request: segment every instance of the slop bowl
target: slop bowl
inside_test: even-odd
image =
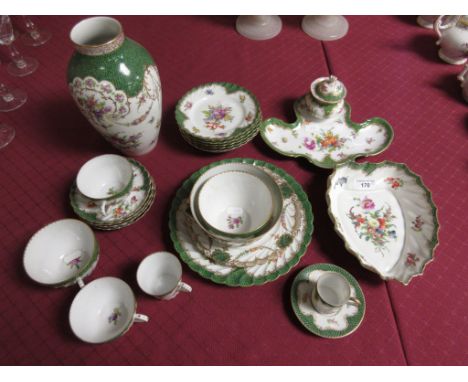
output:
[[[91,273],[97,263],[99,254],[99,245],[93,232],[87,224],[75,219],[62,219],[47,225],[34,234],[28,243],[24,252],[23,259],[24,268],[29,277],[37,283],[48,286],[59,287],[72,285]]]
[[[220,240],[242,243],[259,238],[272,229],[280,219],[283,203],[281,190],[272,177],[254,165],[238,163],[231,163],[214,167],[201,176],[194,185],[191,194],[191,211],[194,218],[202,229],[206,231],[209,235]]]

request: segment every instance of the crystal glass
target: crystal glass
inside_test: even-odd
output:
[[[15,130],[11,126],[4,124],[0,123],[0,149],[2,149],[5,147],[14,139],[15,135]]]
[[[279,16],[254,15],[250,16],[244,15],[246,16],[238,16],[236,23],[236,28],[238,32],[245,37],[250,39],[257,40],[265,40],[270,39],[274,37],[279,34],[282,28],[282,22]]]
[[[1,16],[0,21],[0,45],[4,45],[8,46],[9,50],[10,56],[12,60],[7,66],[7,70],[9,74],[16,76],[24,76],[30,74],[36,70],[38,66],[38,62],[36,59],[22,56],[16,48],[13,43],[14,39],[14,33],[10,18],[9,16]]]
[[[25,92],[19,89],[8,89],[4,84],[0,82],[0,112],[5,112],[14,110],[18,108],[24,104],[27,100],[27,96]]]
[[[340,39],[346,35],[349,27],[348,22],[343,16],[335,15],[324,15],[318,16],[305,16],[302,21],[302,30],[311,37],[323,41],[331,41]]]
[[[49,31],[40,29],[37,26],[31,19],[29,16],[22,16],[23,20],[26,30],[26,32],[20,36],[21,41],[28,46],[39,46],[44,44],[50,39],[52,34]]]

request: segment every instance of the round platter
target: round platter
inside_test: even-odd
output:
[[[304,254],[310,242],[313,229],[313,215],[311,206],[305,193],[300,185],[288,174],[283,170],[269,163],[253,159],[235,158],[212,163],[196,172],[186,180],[178,191],[171,207],[169,223],[171,237],[175,248],[185,263],[193,270],[203,277],[218,283],[230,286],[240,286],[245,287],[263,284],[272,281],[285,274],[296,264]],[[273,233],[263,236],[255,241],[242,245],[232,245],[220,242],[208,236],[196,223],[190,213],[189,196],[193,185],[200,176],[211,168],[228,163],[243,163],[255,165],[270,175],[280,187],[283,195],[283,208],[280,225]]]
[[[354,277],[342,268],[332,264],[313,264],[302,270],[296,277],[291,288],[291,303],[294,311],[297,317],[307,330],[321,337],[330,338],[339,338],[344,337],[354,332],[360,325],[364,317],[366,305],[364,295],[358,283]],[[331,315],[322,314],[316,311],[311,302],[310,297],[315,287],[316,281],[321,274],[328,271],[336,272],[345,277],[351,286],[351,297],[355,297],[361,302],[358,307],[350,304],[342,306],[336,314]]]

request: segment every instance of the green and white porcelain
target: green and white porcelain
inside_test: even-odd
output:
[[[304,254],[310,242],[313,229],[313,216],[311,207],[306,195],[301,186],[289,175],[283,170],[269,163],[253,159],[241,158],[234,158],[213,163],[199,170],[186,180],[178,191],[171,207],[169,224],[172,241],[176,250],[187,265],[202,276],[218,283],[230,286],[246,286],[259,285],[272,281],[285,274],[296,264]],[[209,236],[197,223],[191,215],[189,198],[192,187],[200,176],[211,169],[228,163],[242,163],[253,164],[268,173],[281,188],[283,196],[283,209],[279,224],[269,232],[255,241],[242,245],[237,245],[219,241]]]
[[[436,207],[429,191],[419,176],[414,173],[404,164],[386,161],[379,163],[348,163],[337,167],[328,180],[327,198],[329,213],[338,234],[342,237],[349,252],[356,256],[364,267],[377,273],[384,279],[393,279],[407,285],[414,276],[422,274],[426,265],[433,259],[435,248],[438,243],[438,234],[439,226]]]
[[[292,157],[303,157],[313,164],[323,168],[335,168],[338,164],[354,160],[358,157],[375,155],[385,150],[390,144],[393,138],[393,130],[388,122],[380,118],[373,118],[359,124],[352,122],[350,116],[351,108],[344,100],[346,92],[344,85],[333,76],[319,78],[312,83],[310,93],[303,96],[295,102],[294,109],[297,119],[295,123],[287,123],[275,118],[271,118],[263,122],[260,127],[261,136],[270,147],[281,154]]]
[[[133,180],[132,187],[129,193],[117,199],[110,201],[107,206],[108,210],[104,216],[99,204],[95,200],[88,198],[79,192],[74,182],[70,191],[70,202],[75,213],[82,219],[95,228],[102,229],[117,229],[131,224],[145,214],[149,209],[154,201],[155,191],[154,181],[143,165],[132,159],[128,159],[132,165],[133,173]]]
[[[182,137],[190,144],[200,150],[211,152],[222,152],[229,151],[249,142],[258,132],[259,125],[261,121],[261,112],[259,104],[256,98],[250,91],[236,84],[221,82],[215,82],[202,85],[187,92],[178,102],[175,112],[176,118]]]
[[[366,305],[364,295],[358,283],[352,275],[342,268],[332,264],[313,264],[302,270],[294,279],[290,295],[292,307],[297,317],[307,330],[321,337],[330,338],[341,338],[347,336],[355,331],[360,325],[364,317]],[[357,306],[353,304],[344,304],[336,313],[328,314],[324,314],[317,312],[312,304],[311,297],[315,289],[318,278],[326,272],[337,272],[349,282],[351,290],[351,297],[359,300],[360,304]]]
[[[99,244],[91,228],[81,221],[74,219],[62,219],[51,223],[43,227],[32,236],[25,249],[23,257],[23,265],[26,272],[31,279],[42,285],[56,287],[65,287],[77,283],[82,287],[84,278],[92,272],[97,264],[99,256]]]
[[[150,54],[139,44],[124,36],[122,27],[118,21],[109,17],[91,17],[80,22],[71,30],[70,37],[75,47],[75,52],[68,63],[67,79],[70,92],[80,110],[87,119],[103,136],[107,141],[127,155],[142,155],[151,151],[157,143],[161,122],[162,100],[160,79],[157,68]]]
[[[216,166],[203,173],[194,184],[190,193],[190,208],[192,216],[201,228],[205,230],[209,236],[213,237],[222,241],[228,241],[232,244],[237,243],[245,243],[256,239],[268,232],[279,222],[283,208],[283,199],[281,190],[273,178],[261,168],[258,166],[246,163],[228,163]],[[246,174],[253,177],[258,180],[260,187],[252,187],[246,196],[246,187],[234,179],[232,189],[237,189],[235,193],[243,195],[245,197],[244,201],[249,203],[251,207],[256,209],[260,206],[254,199],[262,198],[271,202],[271,204],[262,206],[260,213],[264,212],[268,212],[268,217],[264,224],[259,224],[257,228],[248,232],[239,232],[246,227],[247,220],[231,214],[222,221],[223,225],[228,224],[227,229],[220,230],[210,224],[204,219],[203,214],[210,211],[203,211],[210,209],[213,214],[218,214],[219,208],[213,209],[211,203],[206,202],[206,208],[200,204],[200,197],[202,192],[213,178],[224,177],[234,173],[239,175]],[[226,190],[224,185],[220,185],[223,190],[218,186],[210,199],[218,199],[218,193],[221,200],[226,197],[225,193],[229,193],[233,190]],[[229,207],[233,206],[229,201]],[[257,215],[256,211],[251,214]]]

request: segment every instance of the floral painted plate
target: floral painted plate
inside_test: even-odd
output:
[[[334,115],[323,119],[317,119],[312,114],[312,94],[307,94],[295,102],[294,109],[297,119],[295,123],[289,124],[275,118],[264,121],[260,127],[260,133],[265,142],[274,150],[284,155],[292,157],[304,157],[317,166],[324,168],[333,168],[342,163],[353,160],[358,157],[375,155],[385,150],[390,144],[393,138],[393,130],[388,122],[380,118],[373,118],[359,124],[352,122],[350,118],[351,110],[349,104],[343,101],[343,109]]]
[[[180,128],[184,133],[206,142],[218,143],[228,139],[232,139],[250,129],[259,120],[261,113],[259,104],[255,96],[249,91],[243,87],[230,83],[216,82],[202,85],[191,90],[182,97],[177,104],[175,113],[177,122]]]
[[[133,219],[142,209],[145,205],[149,198],[151,191],[154,186],[151,177],[143,165],[133,159],[128,159],[132,164],[134,176],[131,192],[128,198],[123,198],[117,199],[111,207],[112,214],[112,218],[108,219],[103,219],[100,209],[93,200],[89,199],[80,193],[75,184],[72,185],[70,192],[70,202],[75,213],[81,218],[93,226],[108,226],[112,227],[126,222]]]
[[[285,274],[297,263],[304,254],[310,242],[313,229],[313,216],[311,207],[306,195],[301,186],[289,175],[283,170],[269,163],[252,159],[238,158],[225,160],[213,163],[199,170],[186,180],[178,191],[172,204],[169,223],[172,240],[176,249],[183,261],[187,263],[190,268],[206,278],[218,283],[230,286],[246,286],[259,285],[272,281]],[[245,163],[254,164],[272,176],[282,189],[284,206],[281,220],[281,224],[275,232],[243,246],[237,245],[221,244],[207,235],[196,224],[190,213],[189,197],[192,186],[201,175],[209,169],[227,163]]]
[[[364,295],[358,283],[354,277],[342,268],[332,264],[313,264],[302,270],[295,278],[291,290],[291,301],[293,309],[297,317],[307,330],[321,337],[330,338],[342,338],[354,332],[360,325],[364,317],[366,305]],[[337,313],[330,315],[320,313],[315,310],[311,302],[311,296],[317,280],[322,273],[331,271],[338,273],[345,277],[350,284],[351,288],[351,296],[356,298],[362,303],[358,306],[352,305],[344,305]]]
[[[328,180],[327,200],[329,208],[329,214],[335,225],[335,229],[343,239],[348,250],[357,257],[363,266],[377,273],[384,279],[396,279],[406,286],[414,276],[422,274],[427,263],[433,259],[435,248],[438,243],[438,232],[439,226],[436,207],[433,202],[430,191],[426,187],[419,176],[412,172],[403,164],[386,161],[379,163],[350,163],[337,167]]]

